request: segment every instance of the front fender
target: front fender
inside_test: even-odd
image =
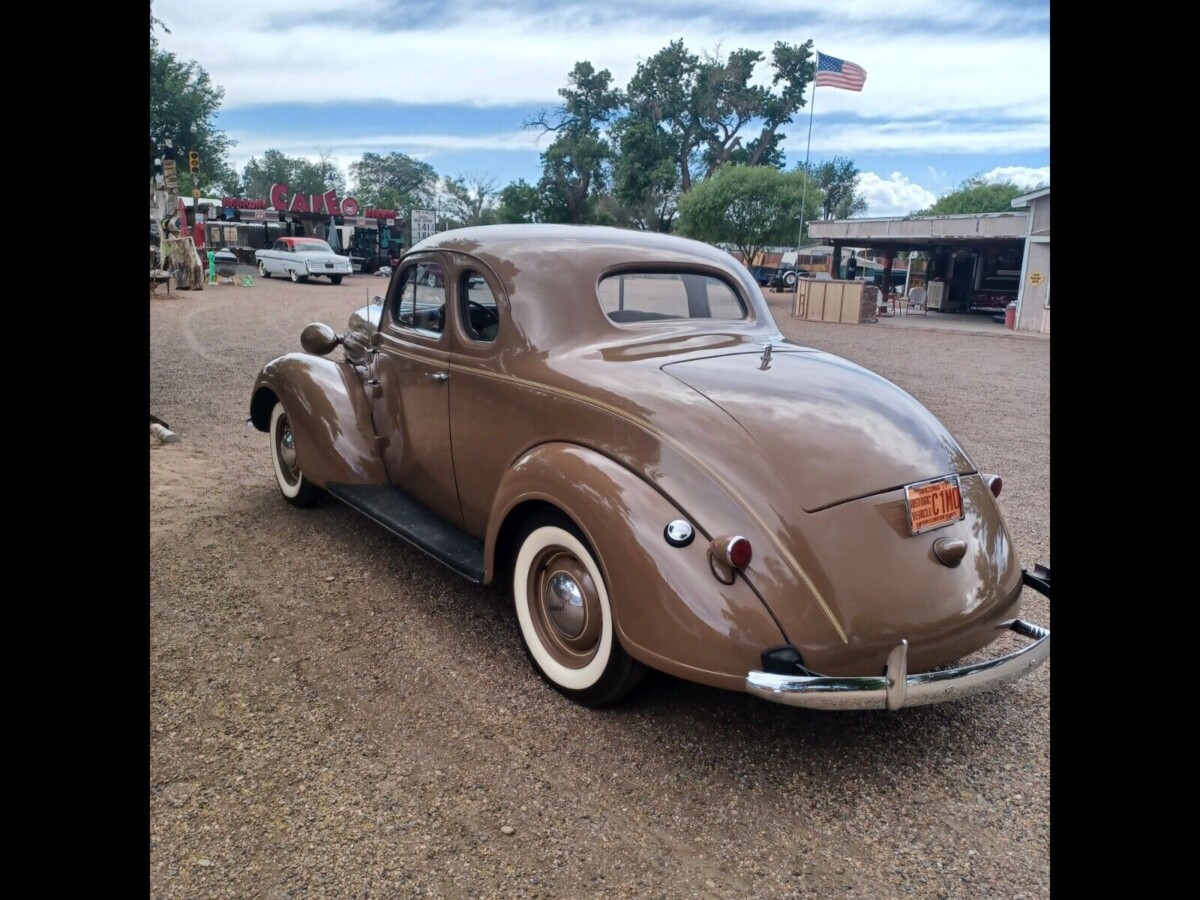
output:
[[[295,436],[298,462],[306,478],[321,488],[336,484],[361,485],[386,484],[388,480],[373,432],[370,404],[358,375],[350,364],[302,353],[291,353],[275,359],[265,366],[255,382],[251,402],[251,422],[261,431],[269,431],[271,410],[277,400],[283,403]]]
[[[608,587],[616,631],[625,650],[634,658],[654,668],[685,679],[734,690],[745,690],[745,672],[761,667],[761,651],[786,642],[766,607],[742,577],[727,587],[710,572],[706,541],[698,527],[692,544],[678,549],[665,541],[664,530],[671,520],[686,517],[664,496],[626,468],[593,450],[565,443],[549,443],[529,451],[508,471],[498,490],[484,543],[491,579],[497,552],[507,552],[499,537],[512,534],[515,516],[544,504],[555,506],[581,529],[595,553]]]

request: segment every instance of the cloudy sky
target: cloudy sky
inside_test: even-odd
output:
[[[162,48],[201,65],[226,93],[216,125],[236,141],[232,160],[239,172],[249,158],[272,148],[297,157],[330,156],[344,168],[367,152],[401,152],[428,162],[441,175],[486,175],[502,186],[519,178],[536,183],[546,140],[521,122],[561,101],[557,94],[576,62],[586,59],[624,88],[639,63],[679,38],[692,53],[756,49],[768,55],[775,41],[814,42],[814,49],[859,64],[869,73],[862,93],[826,88],[808,94],[812,112],[811,161],[850,156],[858,166],[870,216],[896,215],[922,208],[975,174],[1028,187],[1050,181],[1050,95],[1049,0],[857,0],[848,4],[816,0],[370,0],[153,0],[153,13],[171,32],[156,31]],[[810,106],[785,128],[788,168],[805,159]],[[764,63],[755,76],[766,84],[770,73]]]

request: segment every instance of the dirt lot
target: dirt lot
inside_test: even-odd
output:
[[[150,298],[150,411],[168,422],[182,442],[150,445],[150,889],[154,898],[629,897],[1048,898],[1050,891],[1049,665],[1007,689],[952,704],[886,713],[826,714],[796,710],[659,676],[622,708],[594,712],[573,705],[539,681],[525,660],[503,591],[475,588],[345,507],[332,504],[301,512],[283,502],[272,479],[267,436],[244,426],[252,380],[266,360],[296,348],[303,325],[320,319],[342,329],[351,310],[385,287],[381,278],[354,276],[339,286],[264,281]],[[911,392],[947,423],[981,468],[1005,476],[1002,506],[1022,561],[1049,563],[1049,341],[894,327],[809,324],[787,317],[782,295],[771,302],[788,336],[866,364]],[[1027,591],[1026,618],[1050,627],[1049,605]]]

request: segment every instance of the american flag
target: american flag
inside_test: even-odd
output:
[[[818,52],[818,64],[814,87],[826,86],[854,91],[862,91],[867,74],[862,67],[850,62]]]

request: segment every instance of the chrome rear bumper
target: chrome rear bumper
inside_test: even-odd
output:
[[[1000,626],[1032,639],[1032,644],[1012,654],[958,668],[913,675],[907,675],[907,641],[901,641],[889,654],[885,675],[857,677],[779,674],[751,670],[745,681],[746,691],[766,700],[792,706],[824,710],[896,709],[960,699],[1019,679],[1048,659],[1050,650],[1050,630],[1019,619],[1005,621]],[[1049,596],[1049,571],[1039,566],[1034,573],[1024,573],[1024,583]]]

